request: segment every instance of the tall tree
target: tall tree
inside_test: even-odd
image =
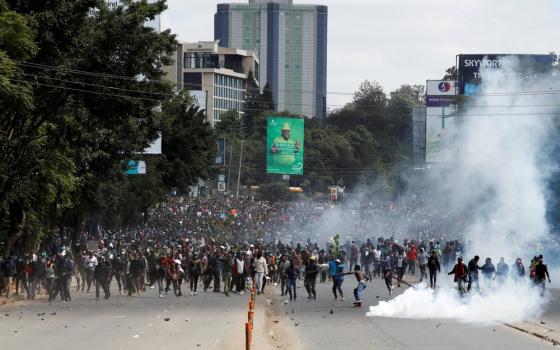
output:
[[[168,189],[176,189],[183,193],[189,192],[189,186],[195,184],[199,178],[207,179],[209,166],[215,155],[215,133],[207,121],[204,112],[198,109],[187,96],[181,94],[172,101],[164,104],[163,109],[164,120],[163,127],[163,140],[162,149],[164,157],[161,163],[160,170],[163,174],[163,182]]]
[[[446,69],[445,74],[442,79],[443,80],[449,80],[454,81],[458,80],[458,71],[455,65]]]
[[[229,110],[222,114],[219,122],[215,126],[217,134],[238,139],[243,138],[243,124],[241,118],[239,114],[236,110]]]
[[[144,26],[144,22],[165,10],[165,0],[152,4],[127,0],[115,10],[108,8],[105,1],[95,0],[74,1],[66,0],[31,2],[7,0],[5,10],[14,11],[33,22],[36,35],[37,55],[18,60],[23,86],[28,86],[33,103],[33,110],[20,110],[2,117],[11,127],[6,135],[11,135],[12,142],[3,143],[3,154],[15,155],[3,159],[0,163],[11,171],[4,173],[0,185],[0,214],[8,223],[1,232],[11,232],[15,226],[37,238],[37,232],[47,227],[60,225],[69,212],[79,225],[87,215],[95,215],[101,184],[114,179],[120,172],[118,162],[140,151],[157,137],[160,126],[160,116],[156,107],[172,96],[172,86],[161,82],[164,75],[162,67],[172,62],[176,39],[167,31],[159,33]],[[28,219],[34,219],[34,225]]]
[[[263,92],[258,98],[258,106],[259,112],[273,111],[275,106],[273,96],[272,90],[270,87],[268,81],[263,90]]]
[[[243,128],[246,135],[250,135],[253,133],[254,129],[255,120],[261,110],[259,101],[260,91],[252,71],[249,71],[248,76],[246,83],[246,89],[244,93],[244,102]]]

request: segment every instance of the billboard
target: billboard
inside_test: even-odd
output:
[[[304,120],[297,118],[290,118],[269,116],[267,120],[267,173],[274,174],[303,175],[304,136]]]
[[[519,64],[514,67],[516,69],[515,76],[527,79],[541,79],[550,74],[553,68],[554,60],[553,56],[547,54],[543,55],[511,54],[459,54],[457,58],[459,93],[467,96],[475,94],[479,92],[479,86],[482,80],[481,69],[501,69],[504,59],[508,58],[516,60]]]
[[[442,163],[451,161],[453,158],[453,150],[452,143],[456,135],[455,117],[452,115],[455,111],[454,103],[456,94],[456,81],[428,80],[426,83],[426,122],[425,161],[431,163]]]
[[[127,175],[145,175],[146,173],[146,165],[145,161],[141,160],[132,160],[128,161],[127,166],[125,173]]]
[[[426,107],[448,107],[455,103],[456,89],[456,81],[428,80],[426,87]]]

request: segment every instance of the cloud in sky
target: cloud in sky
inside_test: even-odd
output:
[[[443,76],[445,69],[455,64],[455,56],[460,53],[546,53],[560,50],[560,0],[471,0],[465,1],[428,0],[293,0],[297,4],[321,4],[329,6],[328,61],[328,92],[353,92],[364,79],[378,80],[388,92],[404,84],[424,84],[426,79],[437,79]],[[228,2],[247,3],[247,1],[181,0],[168,0],[168,9],[162,19],[162,26],[177,34],[180,41],[213,40],[213,19],[217,3]],[[328,95],[328,106],[335,107],[349,101],[351,96]]]

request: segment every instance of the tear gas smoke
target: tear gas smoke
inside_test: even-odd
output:
[[[524,258],[528,269],[528,258],[537,253],[530,248],[532,243],[549,235],[546,219],[546,208],[547,196],[545,183],[553,167],[544,150],[553,135],[553,119],[558,113],[558,95],[545,92],[558,89],[558,82],[551,79],[530,80],[519,78],[515,58],[508,58],[499,70],[487,70],[482,72],[483,81],[480,93],[457,116],[458,131],[455,145],[456,155],[453,165],[441,170],[447,173],[433,182],[433,193],[446,197],[446,203],[454,210],[465,213],[466,223],[463,241],[468,243],[464,252],[466,262],[477,253],[483,262],[485,257],[491,257],[495,264],[499,257],[504,257],[510,266],[518,256]],[[545,301],[530,285],[512,283],[500,289],[486,289],[480,294],[474,293],[467,298],[459,298],[457,291],[452,284],[444,282],[436,292],[422,287],[411,289],[394,299],[370,308],[367,316],[378,316],[412,318],[451,318],[469,322],[519,321],[527,317],[536,316],[543,308]],[[452,277],[440,276],[442,280],[449,281]]]
[[[545,301],[539,294],[537,290],[531,287],[528,283],[522,284],[516,284],[512,281],[505,284],[501,289],[487,290],[485,294],[473,293],[466,297],[459,297],[457,290],[448,284],[443,285],[436,291],[429,288],[424,284],[408,289],[404,293],[389,301],[382,301],[376,306],[371,307],[366,316],[423,319],[454,319],[469,323],[492,324],[499,322],[515,322],[538,316],[542,312]]]

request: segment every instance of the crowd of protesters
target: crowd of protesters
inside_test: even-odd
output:
[[[372,236],[366,233],[376,218],[404,215],[413,218],[423,212],[413,209],[415,205],[406,205],[399,209],[389,202],[385,207],[386,215],[381,215],[377,206],[362,203],[344,211],[354,240],[332,234],[322,241],[313,229],[326,213],[324,204],[303,202],[273,203],[247,200],[195,200],[175,197],[150,211],[142,224],[132,228],[84,233],[82,241],[71,244],[63,234],[35,251],[24,254],[9,254],[0,259],[0,295],[23,294],[30,300],[43,290],[50,302],[59,296],[64,301],[70,301],[73,293],[95,293],[96,298],[111,298],[111,289],[130,296],[140,295],[148,288],[157,289],[160,297],[167,295],[183,296],[183,291],[195,297],[200,291],[230,294],[242,294],[254,284],[260,295],[269,283],[280,285],[280,293],[293,301],[297,300],[297,285],[302,282],[308,299],[317,299],[316,283],[331,283],[334,300],[344,300],[342,285],[347,274],[353,274],[357,281],[354,296],[357,306],[361,305],[361,295],[369,280],[383,279],[390,295],[395,287],[401,287],[405,275],[413,276],[435,288],[440,270],[451,270],[460,291],[478,287],[478,271],[501,282],[511,274],[520,278],[526,274],[544,291],[544,284],[549,275],[541,257],[535,257],[526,272],[520,257],[510,268],[502,259],[495,269],[488,257],[484,266],[478,266],[478,256],[465,265],[460,255],[465,251],[464,244],[443,231],[426,236],[436,225],[414,232],[404,232],[380,219],[380,226],[385,228],[385,235]],[[394,228],[398,235],[409,234],[415,239],[396,241]]]

